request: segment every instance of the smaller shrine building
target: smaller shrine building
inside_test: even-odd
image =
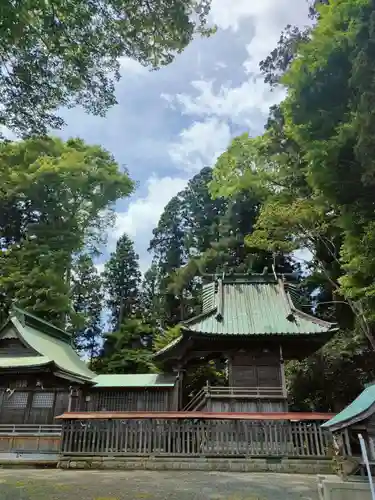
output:
[[[7,321],[0,329],[0,424],[55,424],[55,417],[67,411],[101,411],[105,410],[120,411],[167,411],[176,408],[176,375],[153,374],[135,375],[98,375],[91,371],[86,364],[73,349],[71,335],[32,314],[14,307]]]
[[[203,364],[223,357],[226,361],[228,384],[224,387],[211,386],[207,384],[193,399],[185,409],[202,411],[225,412],[284,412],[288,411],[287,392],[284,370],[284,361],[292,359],[303,359],[317,350],[328,341],[337,329],[335,324],[329,323],[299,310],[294,304],[292,299],[291,286],[286,283],[283,277],[272,274],[228,276],[213,280],[203,286],[203,308],[201,314],[181,323],[181,336],[155,354],[155,360],[168,371],[178,372],[179,409],[182,409],[182,395],[184,380],[184,374],[190,362],[199,360]]]

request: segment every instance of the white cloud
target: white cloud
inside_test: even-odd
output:
[[[112,238],[117,240],[123,233],[127,233],[129,237],[134,238],[144,236],[145,232],[150,232],[156,225],[162,212],[168,201],[186,186],[186,179],[175,177],[167,177],[159,178],[153,176],[147,180],[147,194],[131,202],[126,212],[121,212],[117,213],[117,220],[115,229],[112,233]]]
[[[147,252],[148,245],[152,235],[152,230],[156,226],[163,211],[170,199],[183,189],[187,183],[187,179],[179,177],[166,177],[160,178],[153,176],[147,180],[147,194],[131,201],[126,211],[117,213],[116,225],[109,238],[109,247],[112,247],[120,236],[125,233],[135,241],[135,249],[140,257],[140,266],[142,273],[146,270],[150,263],[150,256]],[[111,252],[111,248],[107,249]]]
[[[96,269],[99,274],[102,274],[104,270],[104,262],[100,263],[96,263],[95,266]]]
[[[11,141],[15,141],[18,140],[18,137],[9,129],[3,125],[0,125],[0,137],[4,137],[3,138]]]
[[[137,75],[146,74],[148,73],[148,69],[142,65],[137,61],[134,59],[124,56],[119,58],[120,68],[121,72],[124,73],[125,78],[128,74],[133,74]]]
[[[259,121],[259,114],[265,115],[271,106],[280,101],[284,93],[281,88],[272,92],[264,85],[262,77],[254,77],[245,81],[239,87],[231,87],[227,84],[221,85],[215,93],[213,86],[214,82],[201,80],[193,81],[191,83],[196,95],[182,94],[178,94],[173,97],[164,95],[164,98],[175,106],[179,105],[183,114],[203,117],[208,116],[219,117],[222,119],[229,120],[239,125],[245,125],[250,129],[258,127]]]
[[[285,28],[287,24],[300,26],[310,23],[307,16],[308,10],[307,2],[300,0],[260,0],[256,1],[242,0],[213,0],[211,12],[211,17],[213,22],[223,29],[227,29],[238,30],[243,20],[250,17],[255,26],[255,35],[249,43],[247,47],[249,55],[249,60],[245,64],[247,71],[253,73],[258,73],[258,63],[267,56],[276,45],[279,39],[281,31]]]
[[[179,135],[178,141],[170,145],[169,152],[171,158],[178,167],[178,168],[191,174],[195,173],[206,166],[212,166],[218,157],[227,148],[231,135],[230,128],[228,124],[215,118],[211,118],[204,121],[193,123],[190,127],[183,129]]]
[[[264,79],[259,70],[259,62],[269,54],[276,45],[282,31],[287,24],[303,25],[307,23],[307,4],[300,0],[266,0],[250,2],[249,0],[213,0],[211,15],[212,19],[221,29],[240,30],[242,21],[251,19],[254,29],[251,33],[247,49],[248,57],[243,63],[243,81],[235,86],[232,82],[221,83],[216,80],[195,79],[191,81],[191,91],[172,95],[164,93],[162,97],[172,109],[178,110],[185,115],[201,119],[201,122],[195,121],[191,127],[183,130],[177,143],[172,144],[169,151],[174,162],[186,171],[194,172],[206,165],[213,165],[217,157],[226,147],[230,139],[230,124],[245,128],[252,135],[261,134],[270,107],[280,101],[285,94],[282,88],[272,90],[264,83]]]

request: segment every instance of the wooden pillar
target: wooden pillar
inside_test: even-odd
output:
[[[185,370],[181,367],[183,366],[178,366],[173,370],[177,375],[175,387],[173,393],[173,401],[171,410],[178,411],[182,410],[183,388],[183,382],[184,374]]]
[[[183,408],[183,394],[184,380],[184,376],[185,370],[181,368],[180,367],[178,374],[178,387],[179,385],[178,394],[178,411],[181,411]]]
[[[78,401],[78,397],[79,397],[78,393],[78,389],[75,387],[71,387],[70,389],[68,407],[68,412],[72,412],[77,411]]]
[[[280,343],[280,368],[281,376],[282,390],[284,398],[287,398],[287,391],[285,375],[285,371],[284,360],[283,355],[282,346]]]
[[[233,365],[232,354],[230,353],[225,353],[225,356],[227,360],[228,378],[228,386],[231,387],[234,385],[233,382]]]

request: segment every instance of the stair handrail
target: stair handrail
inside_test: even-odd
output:
[[[191,411],[201,403],[207,396],[207,387],[203,387],[189,402],[184,408],[183,411]]]

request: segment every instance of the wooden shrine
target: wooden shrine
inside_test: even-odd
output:
[[[26,424],[51,425],[55,423],[55,417],[67,411],[162,411],[175,410],[177,406],[176,381],[176,374],[97,375],[89,369],[87,365],[73,349],[71,335],[34,315],[14,307],[8,320],[0,329],[0,424]]]
[[[185,410],[221,412],[287,412],[287,391],[284,373],[284,360],[302,359],[320,348],[332,335],[336,330],[335,325],[314,317],[299,310],[294,305],[288,285],[283,278],[275,275],[261,274],[263,275],[230,276],[211,281],[203,286],[203,306],[201,314],[181,323],[181,335],[155,355],[155,360],[169,371],[173,370],[178,373],[180,410],[182,409],[181,397],[183,386],[184,372],[192,360],[203,362],[224,357],[226,360],[228,384],[224,387],[212,387],[208,384],[192,398]]]

